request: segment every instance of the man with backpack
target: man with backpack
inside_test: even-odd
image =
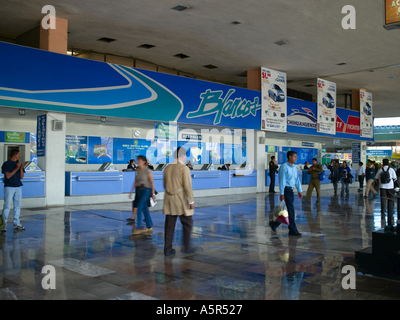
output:
[[[347,196],[348,194],[349,196],[349,185],[351,177],[351,171],[349,167],[347,165],[346,161],[343,162],[343,167],[341,167],[339,171],[340,175],[341,184],[342,184],[341,192],[341,196],[345,195],[344,194],[345,191]]]
[[[317,159],[315,158],[311,160],[313,164],[308,170],[308,174],[312,175],[311,176],[311,179],[308,188],[306,198],[307,202],[311,202],[311,198],[313,190],[315,187],[317,194],[317,202],[315,203],[319,204],[321,202],[320,185],[321,182],[319,178],[319,174],[323,172],[325,172],[324,171],[321,165],[317,163]]]
[[[394,204],[394,183],[397,179],[396,173],[394,169],[389,167],[389,160],[384,158],[383,163],[383,167],[376,173],[375,179],[379,180],[380,184],[381,208],[381,213],[385,213],[387,205],[386,198],[391,200],[391,211],[393,214]]]

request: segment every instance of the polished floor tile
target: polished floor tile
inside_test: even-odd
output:
[[[165,218],[161,211],[162,201],[150,211],[154,223],[153,234],[148,236],[132,235],[134,227],[125,220],[130,217],[131,203],[123,203],[104,205],[77,205],[59,208],[22,209],[21,219],[26,228],[25,232],[13,232],[11,223],[7,225],[8,232],[0,234],[0,300],[222,300],[383,300],[400,299],[400,282],[356,273],[356,290],[342,288],[342,268],[346,265],[355,265],[355,251],[370,246],[372,242],[372,232],[385,226],[388,218],[380,213],[380,199],[365,199],[353,189],[349,197],[333,197],[331,192],[323,190],[321,204],[310,203],[295,197],[296,221],[299,231],[304,235],[300,238],[289,237],[287,226],[281,226],[273,233],[268,224],[273,217],[273,209],[279,201],[279,196],[266,194],[197,198],[191,245],[202,247],[203,251],[191,254],[182,253],[182,226],[178,220],[173,242],[177,254],[167,257],[163,254]],[[56,289],[44,289],[42,282],[46,275],[42,272],[45,265],[54,265]]]

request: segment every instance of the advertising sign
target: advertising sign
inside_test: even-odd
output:
[[[389,30],[393,29],[397,27],[400,27],[400,0],[385,0],[384,3],[384,9],[385,15],[384,19],[385,19],[384,23],[384,27]]]
[[[20,143],[25,143],[25,133],[11,132],[5,132],[5,142]]]
[[[336,84],[322,79],[318,79],[317,109],[318,109],[317,131],[323,133],[335,135],[336,131],[336,103],[337,95]]]
[[[178,140],[178,133],[179,129],[178,125],[169,123],[155,123],[155,139],[175,140]]]
[[[358,163],[361,161],[361,143],[353,143],[352,146],[352,157],[353,163],[357,164]]]
[[[112,156],[113,152],[112,151],[113,147],[112,138],[108,137],[89,137],[88,148],[88,164],[101,164],[107,162],[113,162]]]
[[[36,143],[37,151],[37,157],[41,157],[45,156],[46,136],[46,121],[47,117],[46,115],[42,115],[37,117],[37,136],[36,134],[37,140],[37,145]]]
[[[280,72],[271,69],[261,68],[261,75],[262,87],[261,91],[262,105],[261,126],[261,130],[280,132],[287,132],[287,86],[286,73]]]
[[[171,163],[175,160],[174,156],[174,152],[177,148],[177,141],[171,140],[157,140],[157,163]]]
[[[373,110],[372,93],[367,92],[362,90],[360,90],[360,123],[361,121],[360,128],[360,136],[366,138],[373,138]]]
[[[206,148],[208,155],[209,159],[209,163],[216,164],[221,164],[222,162],[222,153],[221,151],[222,147],[220,143],[206,143]]]
[[[88,140],[87,136],[66,135],[65,142],[65,164],[87,164],[87,156],[88,144],[87,140]]]
[[[193,141],[178,141],[177,147],[184,147],[187,151],[187,158],[186,160],[191,162],[192,165],[203,164],[207,163],[207,156],[206,143],[204,143]]]

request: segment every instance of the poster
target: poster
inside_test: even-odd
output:
[[[87,157],[88,147],[87,140],[88,140],[87,136],[66,135],[65,140],[65,164],[87,164]]]
[[[360,90],[360,136],[364,138],[373,138],[373,110],[372,93],[367,92],[363,90]]]
[[[209,142],[211,143],[206,143],[206,149],[208,158],[206,161],[206,163],[211,163],[215,165],[222,164],[222,157],[221,148],[222,148],[220,143],[213,143]]]
[[[192,165],[205,164],[207,160],[207,156],[206,143],[204,143],[196,141],[178,141],[177,147],[184,147],[187,151],[186,155],[187,157],[186,161],[190,161]]]
[[[280,72],[271,69],[263,68],[262,67],[261,72],[262,89],[261,87],[262,103],[261,130],[279,132],[287,132],[287,82],[286,73]]]
[[[113,154],[112,149],[113,149],[112,138],[108,137],[88,137],[88,164],[102,164],[106,162],[113,162],[112,155]]]
[[[139,155],[145,156],[151,164],[157,163],[157,152],[156,143],[157,142],[143,139],[113,138],[113,164],[125,164],[127,165],[130,160],[133,159],[136,161]]]
[[[37,131],[36,135],[37,139],[36,145],[37,151],[37,157],[43,157],[45,156],[46,136],[46,122],[47,116],[45,115],[41,115],[37,117]]]
[[[318,115],[317,124],[317,132],[335,135],[336,133],[336,108],[337,94],[336,83],[331,82],[321,79],[317,79],[318,84],[317,101],[317,110]]]
[[[227,143],[229,144],[222,144],[222,164],[230,163],[231,164],[242,164],[242,145],[240,144],[233,144]]]
[[[176,140],[178,140],[179,127],[177,124],[169,123],[155,123],[155,139]]]
[[[177,141],[169,140],[157,140],[157,163],[172,163],[174,160],[175,162],[174,153],[177,148]]]

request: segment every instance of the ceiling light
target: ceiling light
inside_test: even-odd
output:
[[[170,9],[172,9],[178,11],[182,11],[188,9],[188,8],[187,6],[179,5],[177,6],[176,6]]]
[[[104,37],[101,38],[96,40],[101,42],[110,43],[116,41],[116,39],[115,39]]]
[[[218,68],[217,66],[210,64],[208,65],[202,66],[209,69],[213,69]]]
[[[289,43],[285,40],[282,40],[274,42],[276,44],[280,46],[288,44]]]
[[[137,47],[140,48],[149,49],[155,47],[154,45],[147,44],[143,44]]]

